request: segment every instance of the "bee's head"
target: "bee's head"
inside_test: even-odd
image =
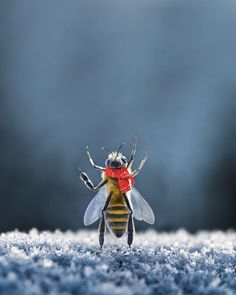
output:
[[[105,165],[110,167],[112,169],[117,169],[128,166],[127,165],[127,161],[128,162],[126,157],[121,154],[123,153],[117,152],[111,152],[108,156],[108,157],[105,162]]]
[[[120,150],[124,144],[125,143],[122,143],[119,148],[118,151],[114,152],[111,152],[108,150],[110,152],[107,159],[106,158],[105,165],[111,168],[112,169],[119,169],[125,167],[126,167],[128,162],[126,157],[121,154]],[[106,150],[108,149],[102,148]]]

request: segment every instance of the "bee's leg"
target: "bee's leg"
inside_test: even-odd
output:
[[[105,224],[105,215],[104,215],[107,208],[110,202],[111,196],[111,194],[110,194],[107,199],[104,207],[102,211],[102,215],[99,228],[99,243],[101,247],[101,249],[104,243],[104,234],[106,225]]]
[[[135,136],[131,152],[130,158],[127,165],[127,168],[131,167],[136,153],[137,141],[137,137]]]
[[[128,237],[127,242],[130,248],[131,248],[131,247],[133,240],[134,227],[132,214],[130,213],[129,219],[128,222]]]
[[[138,168],[133,171],[132,174],[133,177],[137,176],[140,171],[143,167],[148,157],[147,151],[145,155],[145,156],[141,162]]]
[[[128,222],[128,235],[127,242],[129,246],[130,248],[133,241],[134,228],[133,219],[133,211],[131,207],[128,199],[126,195],[124,193],[124,198],[127,206],[130,211]]]
[[[105,218],[103,213],[100,221],[99,230],[99,243],[101,248],[103,247],[104,241],[105,224]]]
[[[102,167],[94,164],[94,162],[90,154],[88,146],[87,145],[86,150],[87,154],[89,158],[90,163],[91,163],[94,168],[102,171],[105,171],[105,168]]]
[[[80,170],[81,171],[80,173],[80,177],[81,179],[88,188],[93,191],[97,191],[107,183],[107,180],[103,180],[96,186],[94,186],[94,185],[87,175],[87,174]]]

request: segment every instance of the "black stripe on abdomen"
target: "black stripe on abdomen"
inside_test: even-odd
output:
[[[126,227],[127,225],[127,220],[126,222],[114,221],[113,222],[109,221],[110,228],[111,227]]]
[[[106,212],[106,217],[107,219],[118,218],[127,218],[128,221],[128,219],[129,213],[121,214],[117,214],[111,213],[113,214],[107,213]]]

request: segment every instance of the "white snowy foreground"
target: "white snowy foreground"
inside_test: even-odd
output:
[[[236,294],[236,232],[201,232],[195,235],[191,235],[184,230],[180,230],[175,233],[160,233],[153,231],[136,234],[132,250],[127,247],[125,241],[106,235],[104,248],[102,252],[98,246],[98,237],[96,231],[80,231],[76,233],[68,232],[64,233],[57,231],[53,233],[47,232],[40,233],[34,229],[28,233],[14,232],[0,235],[0,294],[80,294],[84,295],[91,294],[120,294],[124,295],[135,294],[229,294]]]

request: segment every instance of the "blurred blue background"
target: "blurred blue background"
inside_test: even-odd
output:
[[[0,2],[0,36],[1,40],[0,57],[0,231],[17,228],[26,230],[32,227],[43,229],[77,229],[83,227],[82,218],[87,205],[94,194],[85,188],[78,178],[78,166],[88,173],[95,184],[100,180],[100,174],[89,165],[84,146],[89,145],[91,153],[98,164],[103,164],[107,154],[99,148],[103,146],[115,150],[123,140],[127,143],[123,150],[128,157],[134,136],[139,136],[138,149],[134,168],[139,163],[147,149],[150,157],[136,181],[136,186],[153,207],[157,215],[155,227],[160,230],[169,230],[184,227],[190,230],[236,227],[235,209],[236,205],[236,112],[236,2],[232,0],[226,1],[161,0],[81,1],[25,1],[4,1]],[[137,230],[147,228],[145,224],[136,221]]]

